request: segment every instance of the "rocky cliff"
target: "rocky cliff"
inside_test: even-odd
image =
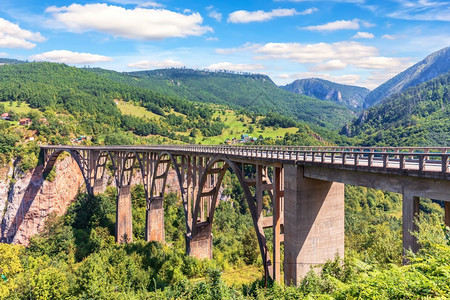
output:
[[[0,208],[1,230],[0,242],[22,244],[27,245],[31,236],[41,231],[50,213],[55,213],[58,215],[63,215],[74,200],[79,192],[84,188],[84,180],[77,164],[71,157],[67,157],[55,164],[55,170],[56,176],[52,182],[44,180],[42,172],[44,167],[40,166],[30,172],[21,174],[12,167],[6,165],[0,168]],[[175,171],[171,169],[168,176],[166,191],[180,192],[179,186]],[[142,184],[142,177],[139,171],[135,171],[132,180],[132,185],[138,184]],[[107,181],[111,186],[115,186],[115,181],[110,178],[104,180],[106,189]]]
[[[8,187],[10,193],[0,193],[0,203],[6,203],[6,208],[2,219],[1,228],[1,241],[9,243],[28,244],[30,237],[41,230],[49,214],[53,212],[59,215],[64,214],[69,206],[75,198],[84,182],[83,177],[76,163],[70,157],[66,157],[55,166],[56,176],[52,182],[44,180],[42,173],[42,165],[30,172],[23,174],[15,174],[13,182]]]

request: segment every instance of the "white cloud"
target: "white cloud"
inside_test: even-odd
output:
[[[208,16],[214,19],[219,22],[221,22],[222,18],[222,14],[215,10],[213,6],[212,5],[206,8],[209,11]]]
[[[310,8],[298,13],[300,15],[308,15],[318,11],[318,9],[314,7],[312,8]]]
[[[144,60],[133,63],[128,64],[128,67],[134,68],[145,69],[158,69],[176,67],[183,67],[184,65],[183,63],[173,60],[168,59],[170,60],[158,61],[152,61]]]
[[[84,53],[74,52],[66,50],[56,50],[34,55],[30,56],[30,59],[36,61],[45,61],[61,63],[72,64],[87,64],[92,63],[114,61],[111,57],[100,55],[88,53]]]
[[[246,43],[240,47],[232,48],[227,48],[223,49],[219,48],[214,51],[218,54],[221,54],[228,55],[240,52],[244,52],[253,50],[258,48],[262,45],[258,44]]]
[[[30,49],[35,48],[36,44],[32,42],[42,42],[46,40],[39,32],[32,32],[27,30],[21,29],[18,25],[11,22],[0,17],[0,48],[21,48]]]
[[[393,35],[385,34],[381,37],[385,39],[394,40],[404,38],[404,36],[400,35]]]
[[[350,67],[368,70],[383,70],[387,73],[405,69],[405,66],[410,65],[409,59],[405,58],[380,56],[378,49],[372,46],[368,46],[358,42],[352,41],[341,41],[343,42],[329,43],[306,44],[292,43],[269,43],[262,45],[256,45],[247,44],[240,48],[252,51],[255,55],[254,59],[270,60],[283,59],[295,62],[301,64],[306,64],[310,72],[315,72],[341,70]],[[235,47],[234,52],[240,49]],[[370,86],[370,81],[366,86]],[[349,77],[354,79],[356,77]]]
[[[164,5],[153,1],[139,0],[108,0],[108,2],[121,4],[122,5],[136,5],[139,7],[164,7]]]
[[[366,58],[362,58],[358,59],[358,62],[354,63],[354,65],[360,68],[369,69],[386,69],[400,67],[404,68],[402,67],[406,64],[404,59],[385,57],[364,57]]]
[[[159,8],[164,7],[164,5],[156,2],[151,1],[149,2],[145,2],[138,5],[138,7],[148,7]]]
[[[215,70],[227,70],[241,72],[247,72],[261,70],[265,69],[264,65],[258,64],[235,64],[228,62],[222,62],[218,63],[212,64],[206,67],[206,69]]]
[[[410,20],[433,21],[450,21],[450,1],[441,1],[419,0],[400,0],[398,2],[400,6],[399,8],[389,13],[388,16],[392,18]]]
[[[217,37],[209,37],[205,39],[208,41],[217,41],[220,39]]]
[[[308,12],[304,11],[305,12],[298,12],[294,9],[275,9],[268,12],[262,10],[254,11],[249,11],[241,10],[230,13],[228,18],[228,22],[233,23],[241,23],[258,22],[267,21],[277,17],[293,16],[295,15],[312,13],[316,10],[312,9],[308,10]]]
[[[8,53],[4,52],[0,52],[0,57],[7,57],[10,55]]]
[[[375,36],[371,33],[365,32],[357,32],[357,34],[356,34],[351,38],[356,39],[373,39],[374,37]]]
[[[319,64],[309,69],[312,71],[328,71],[344,69],[347,67],[347,63],[340,61],[342,60],[336,59],[335,60],[331,60],[321,64]]]
[[[57,7],[53,6],[46,9],[46,12],[52,14],[54,20],[62,27],[74,32],[98,31],[116,36],[130,39],[151,40],[159,40],[167,38],[176,37],[199,36],[212,31],[210,27],[201,25],[203,20],[199,13],[193,13],[189,15],[178,13],[163,9],[148,9],[144,8],[126,9],[121,7],[104,4],[88,4],[84,5],[72,4],[69,6]]]
[[[302,29],[314,31],[327,31],[346,30],[350,30],[348,29],[356,30],[360,28],[359,21],[356,19],[352,20],[340,20],[320,25],[309,26],[301,28]]]
[[[378,49],[374,47],[365,45],[358,42],[352,42],[342,41],[344,42],[308,44],[292,43],[268,43],[257,48],[253,51],[258,54],[257,59],[286,59],[300,63],[323,63],[326,61],[335,59],[345,62],[357,63],[359,59],[378,55]]]

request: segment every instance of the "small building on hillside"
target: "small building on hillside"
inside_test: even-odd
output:
[[[49,125],[49,123],[46,118],[41,118],[40,120],[39,118],[39,123],[42,123],[46,125]]]
[[[11,119],[11,115],[8,113],[5,113],[1,114],[1,119],[3,120],[10,121]]]
[[[25,119],[20,119],[19,121],[19,125],[25,125],[23,126],[31,125],[32,123],[31,119],[29,118],[23,118]]]

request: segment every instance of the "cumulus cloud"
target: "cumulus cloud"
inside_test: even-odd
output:
[[[208,6],[206,9],[209,11],[208,16],[214,19],[219,22],[221,22],[222,18],[222,14],[215,10],[213,6]]]
[[[206,69],[215,70],[227,70],[241,72],[247,72],[261,70],[265,69],[264,65],[258,64],[235,64],[228,62],[219,62],[221,63],[212,64],[206,67]]]
[[[310,14],[318,10],[315,8],[311,8],[301,12],[297,12],[296,9],[275,9],[271,11],[267,12],[262,10],[254,11],[249,11],[241,10],[230,13],[228,18],[228,22],[233,23],[239,23],[260,22],[267,21],[273,19],[277,17],[282,17],[298,15],[303,15]]]
[[[8,53],[4,52],[0,52],[0,57],[7,57],[10,55]]]
[[[343,42],[307,44],[293,43],[268,43],[263,45],[257,44],[245,44],[241,47],[228,49],[216,49],[222,54],[239,52],[244,51],[251,51],[256,54],[255,59],[263,60],[284,59],[303,64],[307,64],[312,65],[309,70],[320,71],[326,71],[342,69],[349,65],[364,69],[379,69],[395,67],[403,65],[408,61],[404,58],[393,58],[380,56],[377,47],[369,46],[353,41],[341,41]]]
[[[57,24],[66,29],[75,32],[97,31],[115,36],[129,39],[150,40],[158,40],[175,37],[200,36],[213,30],[207,26],[202,26],[203,19],[199,13],[194,13],[187,15],[163,9],[153,9],[141,8],[127,9],[122,7],[105,4],[88,4],[84,5],[76,4],[72,4],[69,6],[60,7],[52,6],[46,9],[46,12],[51,14]]]
[[[302,29],[313,31],[330,31],[343,30],[347,30],[351,29],[356,30],[360,28],[360,26],[357,20],[337,20],[339,21],[330,22],[322,25],[318,25],[303,27]]]
[[[138,7],[148,7],[159,8],[164,7],[164,5],[156,2],[151,1],[149,2],[145,2],[138,5]]]
[[[384,34],[382,37],[382,38],[390,40],[394,40],[404,38],[404,36],[402,35],[394,35]]]
[[[313,31],[320,31],[325,32],[325,31],[348,30],[356,30],[360,28],[362,26],[368,28],[375,26],[375,24],[373,24],[364,20],[354,19],[352,20],[340,20],[320,25],[316,25],[304,27],[299,27],[299,29],[301,29]]]
[[[378,49],[371,46],[367,46],[357,42],[353,42],[343,41],[344,42],[308,44],[292,43],[268,43],[255,49],[254,52],[258,54],[257,59],[286,59],[300,63],[323,63],[329,60],[339,60],[346,62],[357,63],[360,58],[364,58],[378,55]]]
[[[258,44],[246,43],[240,47],[230,48],[219,48],[215,50],[216,53],[221,54],[228,55],[240,52],[251,51],[260,47],[262,45]]]
[[[168,59],[170,60],[158,61],[152,61],[144,60],[128,64],[128,67],[134,68],[145,69],[158,69],[163,68],[180,67],[184,66],[184,64],[180,62],[173,60]]]
[[[110,57],[95,54],[74,52],[66,50],[55,50],[53,51],[46,52],[39,54],[30,56],[30,59],[36,61],[46,61],[59,63],[74,64],[88,64],[92,63],[113,61],[114,60]]]
[[[0,48],[21,48],[30,49],[35,48],[36,44],[32,42],[42,42],[46,40],[39,32],[33,32],[20,28],[19,25],[13,23],[0,17]]]
[[[367,32],[358,32],[351,38],[356,39],[373,39],[374,37],[375,36],[371,33]]]
[[[312,71],[328,71],[344,69],[347,67],[347,63],[344,62],[338,59],[334,59],[336,60],[330,60],[324,63],[320,64],[317,65],[309,69]]]

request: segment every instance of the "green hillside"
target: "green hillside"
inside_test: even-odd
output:
[[[263,114],[274,112],[308,123],[335,130],[341,127],[344,123],[349,121],[354,115],[349,109],[331,102],[323,101],[313,98],[294,94],[283,90],[276,86],[268,76],[256,74],[240,74],[221,72],[215,72],[186,69],[166,69],[125,73],[121,73],[99,69],[86,69],[86,70],[108,78],[115,81],[147,89],[171,96],[196,102],[226,105],[235,109],[244,109],[248,111]]]
[[[450,146],[450,137],[448,133],[450,132],[450,72],[435,79],[429,81],[386,99],[381,103],[371,108],[365,112],[353,123],[342,132],[361,140],[362,145],[419,146]]]
[[[280,115],[258,115],[243,110],[235,111],[223,106],[194,102],[162,94],[148,89],[117,82],[84,70],[60,64],[46,63],[27,63],[0,66],[0,113],[9,113],[11,121],[0,120],[0,161],[7,161],[13,157],[18,157],[23,164],[23,169],[28,169],[36,165],[38,152],[37,143],[64,144],[140,144],[185,143],[220,144],[227,140],[240,139],[242,134],[247,134],[258,139],[258,143],[295,143],[301,141],[305,144],[324,144],[323,139],[306,125]],[[18,120],[22,118],[31,118],[32,124],[28,126],[19,125]],[[288,140],[283,139],[288,133]]]

